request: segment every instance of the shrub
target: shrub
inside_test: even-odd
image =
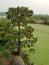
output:
[[[10,54],[10,52],[6,50],[4,50],[3,52],[2,50],[2,55],[6,57],[8,57]]]

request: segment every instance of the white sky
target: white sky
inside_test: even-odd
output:
[[[49,14],[49,0],[0,0],[0,12],[5,11],[7,11],[8,8],[11,7],[24,6],[28,7],[33,10],[35,14]]]

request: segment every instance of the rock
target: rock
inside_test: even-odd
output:
[[[10,65],[25,65],[25,64],[22,57],[20,56],[16,56],[14,60],[12,61]]]

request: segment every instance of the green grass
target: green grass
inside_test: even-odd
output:
[[[33,24],[31,25],[34,29],[35,27],[34,36],[37,36],[38,37],[38,41],[37,42],[34,46],[35,50],[35,54],[31,53],[30,54],[30,61],[33,62],[38,65],[49,65],[49,26],[45,25],[37,24]]]

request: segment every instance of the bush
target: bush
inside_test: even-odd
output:
[[[4,50],[3,52],[2,50],[2,55],[6,57],[8,57],[10,54],[10,52],[6,50]]]

